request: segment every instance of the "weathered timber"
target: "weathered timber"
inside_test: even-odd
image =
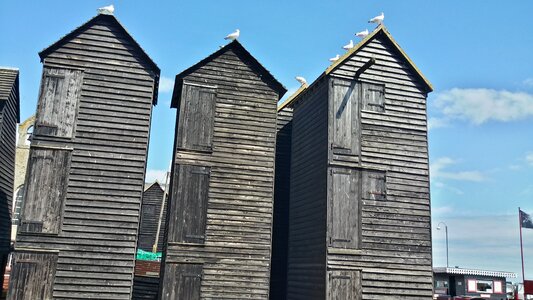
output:
[[[141,218],[138,237],[137,248],[146,251],[153,251],[156,240],[157,231],[159,233],[159,238],[157,239],[156,252],[161,252],[163,248],[164,236],[164,232],[168,199],[162,186],[156,181],[144,190],[141,209]],[[164,218],[159,222],[160,215]],[[162,230],[158,230],[158,226],[160,226]],[[163,203],[163,197],[165,197],[165,201]]]
[[[275,180],[274,203],[274,211],[272,235],[273,235],[272,244],[272,252],[270,282],[270,299],[284,299],[286,294],[287,278],[287,262],[288,240],[289,212],[290,180],[292,121],[292,109],[287,107],[282,110],[278,111],[278,118],[276,142],[276,165]]]
[[[208,57],[176,76],[171,107],[178,109],[176,124],[176,132],[167,219],[160,291],[160,299],[268,299],[269,289],[274,187],[274,173],[277,117],[276,103],[287,90],[237,41],[233,41]]]
[[[289,232],[286,299],[432,299],[432,274],[426,102],[427,95],[432,89],[431,85],[401,49],[384,26],[380,25],[373,32],[331,66],[312,84],[280,106],[281,112],[288,108],[293,108],[290,165]],[[274,244],[285,237],[274,235]]]
[[[43,71],[33,137],[30,149],[28,170],[26,174],[24,199],[21,209],[21,217],[16,244],[8,299],[131,299],[136,248],[147,155],[152,106],[157,103],[157,89],[160,70],[113,15],[98,15],[62,38],[39,54],[43,63]]]
[[[16,138],[17,124],[20,118],[19,75],[18,69],[0,67],[0,278],[3,278],[8,255],[10,250],[12,207],[12,201],[14,194],[15,164]],[[2,294],[3,285],[0,285],[0,294]]]

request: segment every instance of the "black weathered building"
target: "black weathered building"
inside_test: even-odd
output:
[[[277,102],[287,90],[237,41],[233,41],[190,68],[177,75],[171,106],[178,109],[172,174],[166,234],[166,252],[164,252],[161,291],[162,299],[268,299],[269,287],[273,205]]]
[[[279,108],[283,111],[287,107],[293,108],[291,152],[287,287],[287,299],[432,299],[432,270],[426,104],[427,94],[433,90],[430,84],[394,40],[384,26],[380,25],[357,45],[329,67],[316,81]]]
[[[0,279],[4,279],[4,273],[7,262],[7,258],[10,251],[11,225],[11,214],[14,189],[16,138],[17,124],[20,120],[19,73],[18,69],[0,67]],[[0,285],[0,296],[2,293],[2,285]]]
[[[16,243],[8,299],[130,299],[131,295],[141,200],[143,190],[152,106],[156,104],[159,69],[113,15],[99,14],[38,54],[44,64],[35,125],[25,185],[25,193]]]
[[[158,182],[155,182],[146,188],[143,194],[141,210],[141,218],[138,237],[137,248],[146,251],[150,251],[161,252],[163,247],[164,239],[164,230],[165,226],[168,197],[163,188]],[[157,246],[154,248],[157,242]]]

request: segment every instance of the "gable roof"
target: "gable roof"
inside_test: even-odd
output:
[[[144,50],[119,21],[113,15],[105,14],[99,14],[78,27],[51,45],[39,52],[39,56],[42,63],[46,57],[58,49],[70,40],[74,38],[82,32],[86,30],[101,21],[106,21],[111,23],[122,32],[128,41],[132,43],[137,49],[142,58],[147,62],[151,69],[156,74],[154,96],[153,104],[156,105],[157,103],[158,90],[159,82],[160,70],[156,63],[152,60]]]
[[[368,35],[357,44],[329,66],[311,85],[312,86],[322,78],[330,74],[341,65],[348,60],[373,39],[379,35],[385,37],[400,54],[404,58],[408,65],[413,71],[413,72],[419,79],[422,84],[427,90],[429,92],[433,91],[433,86],[425,76],[421,72],[394,39],[390,33],[382,23],[379,26],[375,28],[373,32]],[[278,111],[292,104],[299,96],[303,94],[306,89],[302,89],[296,94],[290,97],[290,102],[286,100],[282,104],[278,106]]]
[[[251,63],[252,67],[256,69],[263,77],[267,82],[271,84],[274,90],[278,92],[280,99],[285,94],[287,90],[280,82],[276,80],[274,76],[253,56],[236,40],[234,40],[197,63],[176,75],[171,104],[171,108],[176,108],[181,89],[182,83],[184,78],[217,57],[230,50],[242,55]]]
[[[4,67],[0,67],[0,101],[7,101],[14,87],[15,90],[16,102],[16,114],[17,122],[20,122],[20,105],[19,82],[19,69],[15,68]]]

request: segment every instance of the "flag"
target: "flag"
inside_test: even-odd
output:
[[[530,215],[520,210],[520,215],[521,227],[525,228],[529,228],[533,229],[533,221]]]

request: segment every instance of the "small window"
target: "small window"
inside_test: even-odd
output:
[[[378,112],[385,112],[385,88],[383,85],[379,85],[367,83],[362,83],[361,88],[362,86],[362,109],[364,110]]]
[[[503,290],[503,288],[502,281],[494,281],[494,287],[493,285],[494,289],[493,288],[495,294],[496,293],[500,294],[504,293]]]
[[[33,137],[34,126],[32,125],[27,129],[25,137],[25,145],[30,145]]]
[[[492,293],[493,291],[493,281],[483,280],[478,280],[476,285],[477,287],[477,292],[488,293]]]
[[[378,201],[386,200],[386,171],[370,170],[363,170],[363,184],[362,182],[363,190],[363,199],[367,200],[371,200]]]
[[[146,204],[142,206],[143,211],[143,215],[146,216],[155,216],[156,212],[156,208],[154,204]]]
[[[83,81],[83,72],[79,70],[52,68],[44,68],[35,124],[35,134],[38,136],[49,136],[67,138],[72,138],[74,131],[78,104],[81,92],[81,88]]]
[[[183,89],[179,115],[178,138],[178,148],[187,150],[206,151],[212,151],[216,95],[215,88],[195,86],[184,84]]]
[[[435,288],[448,288],[448,281],[444,280],[436,280],[435,283]]]

